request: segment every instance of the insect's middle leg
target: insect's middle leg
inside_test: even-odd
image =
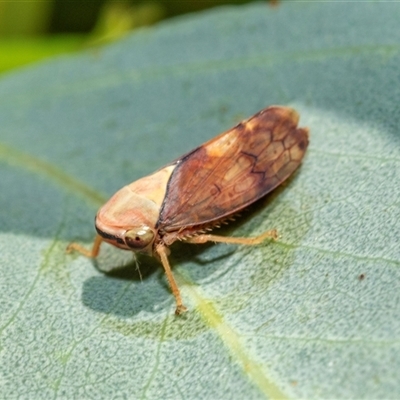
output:
[[[167,249],[165,245],[161,244],[156,247],[156,251],[160,258],[166,274],[169,284],[175,298],[176,302],[176,307],[175,314],[178,315],[183,313],[188,310],[183,304],[178,286],[173,275],[168,259],[167,254]]]
[[[193,237],[185,238],[185,242],[190,243],[194,243],[198,244],[205,243],[210,241],[215,242],[235,244],[250,245],[256,245],[261,243],[265,240],[269,238],[274,240],[278,238],[277,230],[273,229],[257,236],[248,238],[244,237],[228,237],[216,235],[208,234],[201,234]]]

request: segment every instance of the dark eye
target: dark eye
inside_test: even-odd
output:
[[[125,242],[127,246],[133,249],[137,249],[138,250],[143,249],[149,245],[153,241],[154,237],[154,232],[148,227],[139,227],[137,228],[133,228],[125,233],[124,238]]]

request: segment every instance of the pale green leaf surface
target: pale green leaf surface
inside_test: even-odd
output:
[[[400,81],[400,5],[395,3],[284,3],[273,9],[262,3],[238,8],[227,8],[178,19],[137,33],[106,48],[54,60],[2,78],[0,85],[0,389],[4,398],[279,398],[396,398],[400,390],[400,245]],[[301,124],[311,128],[311,144],[302,167],[286,185],[259,203],[222,233],[249,236],[277,227],[281,239],[252,248],[221,245],[190,246],[180,244],[172,248],[171,260],[189,312],[179,319],[173,315],[174,301],[156,260],[139,258],[143,282],[133,264],[107,275],[97,270],[90,260],[63,252],[68,243],[77,240],[89,246],[93,236],[93,217],[99,205],[118,188],[154,170],[271,103],[294,106],[301,113]],[[98,266],[106,271],[122,263],[126,253],[104,248]]]

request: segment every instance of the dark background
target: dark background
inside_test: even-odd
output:
[[[102,0],[86,0],[78,2],[73,2],[66,0],[55,0],[53,4],[53,8],[50,20],[49,31],[53,33],[64,32],[87,32],[92,30],[95,26],[102,11],[113,5],[128,9],[139,14],[143,10],[148,9],[147,20],[144,12],[142,16],[142,24],[152,23],[152,17],[155,19],[161,19],[173,17],[178,15],[197,11],[217,6],[229,4],[241,4],[249,2],[249,0],[206,0],[184,1],[180,0],[142,1],[109,2]]]
[[[4,36],[17,35],[26,35],[72,33],[88,33],[94,30],[98,24],[108,18],[113,18],[116,25],[118,20],[132,21],[132,27],[147,25],[163,19],[169,18],[179,15],[198,11],[217,6],[228,5],[236,5],[250,2],[247,0],[197,0],[193,1],[171,0],[144,0],[140,1],[130,0],[117,1],[111,0],[48,0],[29,2],[16,0],[11,2],[0,2],[0,35]]]

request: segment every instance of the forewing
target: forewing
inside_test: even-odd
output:
[[[295,110],[285,107],[273,106],[261,111],[252,117],[194,150],[178,161],[169,181],[158,223],[158,227],[166,232],[212,223],[238,211],[271,191],[291,175],[301,162],[308,144],[308,128],[297,128],[299,116]]]

